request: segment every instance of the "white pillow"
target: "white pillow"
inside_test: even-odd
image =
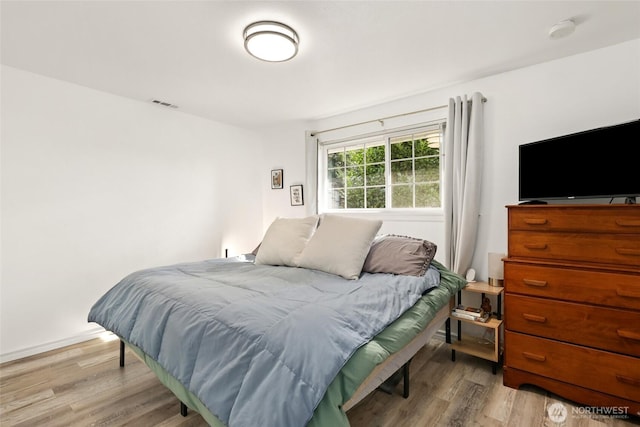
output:
[[[318,221],[318,216],[312,216],[304,218],[278,218],[270,225],[258,250],[255,261],[256,264],[298,266],[298,260],[302,251],[316,228]]]
[[[320,224],[302,252],[299,262],[300,267],[319,270],[341,276],[347,279],[358,279],[372,242],[382,224],[381,220],[368,220],[332,215],[326,215],[321,218]]]

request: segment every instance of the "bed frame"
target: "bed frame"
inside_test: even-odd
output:
[[[453,299],[449,304],[445,304],[435,315],[422,331],[400,350],[392,354],[384,361],[378,365],[373,370],[356,390],[348,401],[342,405],[344,413],[356,405],[372,392],[377,389],[387,392],[389,392],[380,386],[402,369],[403,387],[403,397],[408,399],[410,379],[409,370],[411,360],[422,347],[427,344],[445,322],[447,330],[449,329],[449,314],[453,307]],[[122,368],[125,364],[125,342],[120,339],[120,349],[119,366]],[[189,414],[187,405],[180,401],[180,414],[185,417]]]
[[[403,397],[407,398],[409,395],[409,366],[412,359],[415,355],[423,346],[427,344],[448,318],[451,309],[450,304],[444,306],[438,311],[433,319],[426,325],[425,329],[404,347],[400,350],[394,353],[376,367],[356,390],[348,401],[343,404],[343,409],[345,412],[352,408],[368,395],[375,390],[401,368],[403,370],[404,386],[404,390]]]

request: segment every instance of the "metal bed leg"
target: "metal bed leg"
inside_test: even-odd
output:
[[[182,402],[180,402],[180,414],[184,417],[186,417],[188,414],[188,407]]]
[[[411,358],[403,367],[403,384],[404,388],[403,392],[403,396],[405,399],[409,397],[410,387],[410,368]]]
[[[452,343],[451,338],[451,319],[449,318],[447,318],[445,324],[445,340],[447,344],[451,344]]]
[[[124,341],[120,340],[120,354],[119,365],[120,367],[124,367],[125,359],[125,346]]]

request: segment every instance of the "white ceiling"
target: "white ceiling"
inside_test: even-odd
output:
[[[640,37],[640,1],[331,1],[96,1],[1,1],[2,64],[142,101],[158,99],[179,105],[179,111],[249,128],[257,128],[289,120],[316,119],[457,83],[626,41]],[[256,20],[278,20],[295,28],[300,36],[300,52],[291,62],[267,64],[248,55],[243,48],[242,32],[245,26]],[[579,24],[573,36],[553,41],[546,35],[553,24],[570,17]]]

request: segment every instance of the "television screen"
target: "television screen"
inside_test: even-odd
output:
[[[634,197],[640,195],[640,157],[638,153],[640,146],[640,120],[617,125],[595,129],[531,143],[519,145],[519,200],[524,201],[552,199],[591,198],[610,197]]]

